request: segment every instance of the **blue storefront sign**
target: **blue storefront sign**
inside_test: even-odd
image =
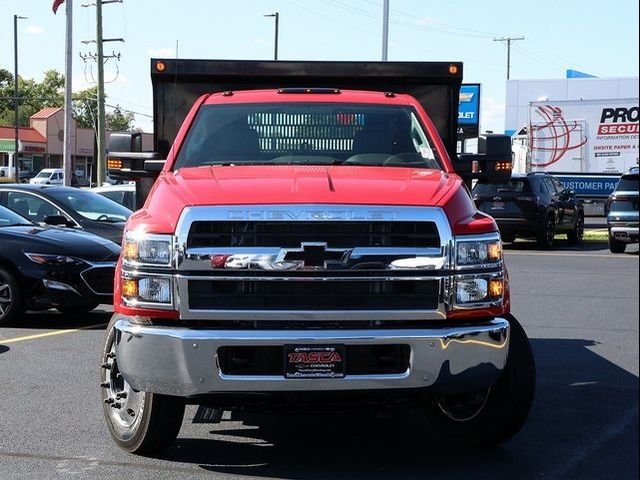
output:
[[[563,184],[566,188],[575,190],[576,194],[580,196],[607,197],[614,190],[620,179],[620,176],[609,176],[577,175],[554,174]]]
[[[471,138],[477,138],[479,134],[480,106],[480,84],[463,84],[460,91],[459,102],[458,125],[458,139],[463,140]]]

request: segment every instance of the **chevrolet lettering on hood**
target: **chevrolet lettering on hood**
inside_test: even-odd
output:
[[[228,220],[267,220],[280,221],[293,220],[297,221],[330,220],[392,221],[396,220],[398,213],[393,211],[366,211],[361,209],[357,210],[308,210],[300,211],[280,209],[257,211],[253,210],[230,210],[228,213]]]

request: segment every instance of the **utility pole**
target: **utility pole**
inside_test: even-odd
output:
[[[14,112],[15,134],[14,156],[13,163],[14,171],[13,176],[16,183],[20,183],[19,176],[19,96],[18,73],[18,42],[17,25],[19,19],[28,19],[25,17],[14,15]]]
[[[279,12],[274,12],[276,13],[265,15],[263,16],[266,17],[270,17],[275,19],[275,31],[274,52],[274,60],[278,61],[278,57],[279,35]]]
[[[389,25],[389,18],[390,4],[390,0],[384,0],[383,11],[383,22],[382,45],[382,61],[386,62],[388,59],[388,47]]]
[[[71,186],[72,181],[73,169],[72,143],[71,140],[72,134],[71,130],[73,113],[72,108],[72,54],[73,50],[72,45],[72,29],[73,21],[72,10],[73,0],[66,0],[65,12],[66,16],[65,62],[65,85],[64,102],[65,106],[64,111],[64,135],[63,158],[63,170],[64,168],[63,181],[65,186]]]
[[[96,39],[82,42],[83,44],[96,43],[96,55],[89,55],[97,64],[97,85],[98,91],[97,95],[98,111],[96,139],[97,147],[96,157],[97,161],[97,183],[100,187],[106,178],[106,148],[105,141],[106,119],[105,105],[104,78],[104,64],[105,58],[120,58],[119,54],[113,54],[105,57],[103,50],[103,44],[106,42],[125,42],[122,38],[103,39],[102,14],[102,6],[107,4],[118,3],[122,3],[124,0],[97,0],[95,4],[88,4],[82,5],[83,7],[96,6]],[[88,57],[81,57],[85,60]]]
[[[501,42],[506,44],[507,48],[507,80],[511,79],[510,78],[511,56],[511,44],[516,41],[523,40],[525,39],[524,35],[519,37],[502,37],[493,39],[494,42]]]
[[[105,126],[106,122],[104,82],[104,56],[103,51],[102,0],[96,0],[96,39],[97,61],[97,77],[98,89],[97,96],[98,108],[97,131],[97,185],[101,186],[106,179],[106,159],[105,136]]]

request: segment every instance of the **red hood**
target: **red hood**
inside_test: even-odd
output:
[[[129,226],[144,224],[146,229],[161,233],[172,233],[184,206],[258,204],[351,204],[425,206],[442,206],[450,200],[459,197],[454,193],[462,190],[460,177],[436,170],[388,167],[332,166],[220,166],[182,169],[177,172],[163,172],[154,186],[145,207],[130,218]],[[470,200],[457,214],[467,218],[476,212]]]

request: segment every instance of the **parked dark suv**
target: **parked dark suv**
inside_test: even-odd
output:
[[[566,233],[569,241],[576,244],[582,240],[584,229],[584,209],[582,203],[576,199],[574,190],[566,189],[558,179],[542,171],[525,175],[514,174],[508,183],[478,183],[473,190],[473,198],[479,210],[493,216],[497,222],[504,242],[513,242],[517,236],[535,237],[540,247],[551,248],[554,242],[554,236],[558,233]]]
[[[610,196],[606,205],[607,220],[609,233],[609,245],[611,253],[624,253],[627,243],[637,243],[639,239],[639,171],[637,167],[631,169],[628,173],[623,175],[615,190]]]

